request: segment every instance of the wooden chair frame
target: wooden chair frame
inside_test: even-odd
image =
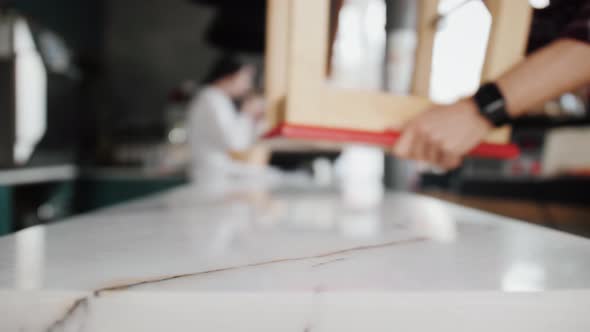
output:
[[[330,0],[268,0],[267,43],[265,70],[266,96],[270,104],[268,119],[275,129],[270,135],[279,135],[313,139],[342,141],[347,139],[366,143],[385,144],[396,138],[391,136],[384,137],[386,128],[401,126],[417,114],[432,106],[427,96],[429,91],[433,45],[436,32],[435,20],[438,16],[438,0],[419,0],[418,44],[412,94],[408,96],[394,95],[382,92],[345,90],[332,87],[327,83],[326,72],[329,49],[328,45]],[[485,0],[486,4],[492,15],[493,21],[482,77],[484,81],[493,80],[520,60],[524,53],[529,32],[532,9],[526,0]],[[503,128],[493,132],[487,139],[487,143],[504,144],[509,142],[510,128]]]

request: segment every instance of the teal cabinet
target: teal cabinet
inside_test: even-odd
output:
[[[13,227],[13,210],[12,208],[13,204],[12,187],[8,186],[0,186],[0,236],[5,235],[11,232]]]
[[[87,212],[137,199],[161,192],[186,184],[186,178],[180,177],[153,178],[149,179],[143,178],[114,178],[110,179],[100,178],[95,179],[89,178],[83,178],[79,180],[77,190],[77,197],[79,212]]]

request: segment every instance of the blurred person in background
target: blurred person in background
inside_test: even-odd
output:
[[[191,173],[192,180],[198,183],[223,181],[229,178],[260,175],[265,172],[264,161],[258,158],[257,163],[249,163],[248,158],[260,133],[264,127],[265,104],[262,98],[253,94],[256,71],[254,66],[243,63],[231,56],[225,56],[215,64],[204,82],[203,87],[190,103],[188,124],[189,140],[192,158]]]
[[[394,154],[402,158],[422,161],[446,169],[453,169],[460,165],[465,155],[483,140],[493,128],[508,124],[515,118],[525,115],[528,111],[563,94],[590,84],[590,0],[551,0],[551,6],[544,10],[539,15],[542,21],[533,22],[533,31],[536,24],[541,25],[547,33],[553,34],[553,40],[539,49],[535,49],[526,59],[504,74],[497,81],[484,84],[474,96],[446,106],[437,106],[416,117],[402,129],[402,136],[393,148]],[[589,142],[585,142],[579,145],[587,154]]]

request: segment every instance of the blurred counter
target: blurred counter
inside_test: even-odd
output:
[[[9,186],[33,184],[52,182],[70,181],[76,179],[78,175],[78,169],[75,165],[69,164],[62,165],[45,166],[15,169],[6,169],[4,170],[0,169],[0,186]]]
[[[344,205],[337,193],[281,187],[271,193],[256,187],[234,185],[231,190],[216,191],[188,186],[47,226],[37,226],[0,239],[0,329],[36,331],[133,331],[189,330],[220,331],[359,331],[363,330],[446,331],[588,331],[590,327],[590,240],[419,195],[391,193],[375,208],[353,209]]]
[[[0,169],[0,235],[5,234],[15,229],[15,215],[20,213],[18,203],[15,197],[18,188],[29,187],[35,192],[43,191],[42,196],[44,201],[50,201],[52,194],[46,195],[44,190],[39,190],[39,187],[55,186],[58,189],[52,190],[59,203],[56,204],[65,209],[65,201],[70,197],[71,187],[71,183],[78,178],[79,170],[74,164],[54,164],[49,166],[35,166],[11,169]],[[29,193],[26,202],[33,202],[37,205],[36,199],[33,199]],[[40,207],[43,204],[39,202],[36,208]]]
[[[0,170],[0,235],[35,225],[48,223],[77,214],[84,213],[139,198],[188,183],[182,171],[161,173],[148,172],[140,168],[79,168],[72,164],[54,164],[50,166],[34,166],[15,169]]]

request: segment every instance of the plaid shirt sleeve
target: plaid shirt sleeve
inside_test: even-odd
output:
[[[576,17],[566,28],[562,36],[562,37],[575,39],[583,42],[590,43],[590,0],[587,0]]]

